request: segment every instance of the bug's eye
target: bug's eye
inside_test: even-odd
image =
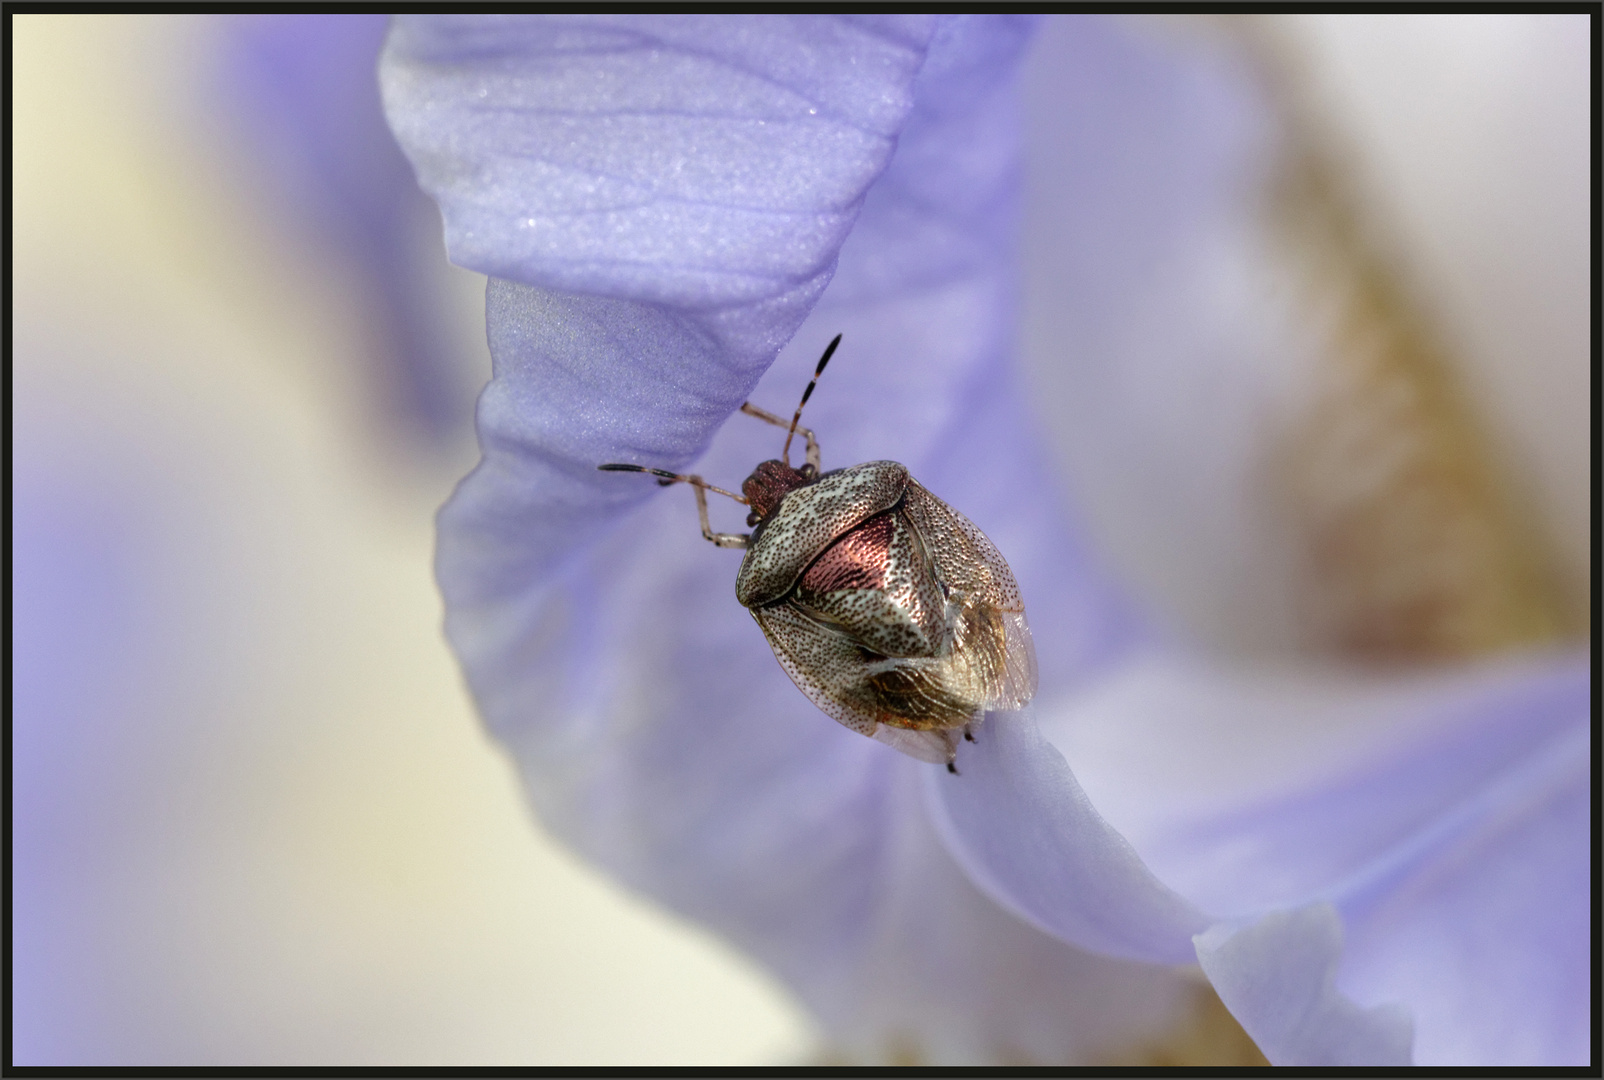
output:
[[[812,480],[817,477],[818,472],[817,468],[810,463],[806,463],[799,470],[800,474],[807,480]]]
[[[750,527],[757,525],[760,519],[758,512],[754,510],[747,515],[746,521],[746,525]]]

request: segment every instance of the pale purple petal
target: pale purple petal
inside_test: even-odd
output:
[[[1041,707],[1047,737],[1067,755],[1098,808],[1165,880],[1220,917],[1248,916],[1316,894],[1366,896],[1364,870],[1388,853],[1412,851],[1406,844],[1462,808],[1492,796],[1502,778],[1522,776],[1523,762],[1541,756],[1552,741],[1566,738],[1585,719],[1589,673],[1581,658],[1560,657],[1393,679],[1365,679],[1337,674],[1252,674],[1176,659],[1154,659],[1121,671],[1087,695]]]
[[[1577,677],[1571,724],[1518,756],[1487,788],[1432,825],[1429,857],[1402,858],[1379,874],[1368,891],[1348,898],[1343,908],[1351,910],[1348,954],[1337,985],[1358,1000],[1407,1002],[1417,1018],[1416,1062],[1423,1065],[1575,1066],[1588,1063],[1597,1009],[1592,990],[1595,867],[1589,859],[1595,815],[1590,783],[1590,726],[1586,680]]]
[[[1589,1015],[1583,942],[1588,939],[1587,779],[1590,675],[1585,658],[1557,657],[1407,679],[1358,681],[1349,676],[1251,677],[1169,659],[1134,665],[1082,697],[1042,710],[1047,733],[1073,762],[1094,802],[1162,880],[1217,917],[1240,919],[1325,898],[1342,914],[1349,942],[1336,985],[1363,1006],[1400,1003],[1415,1016],[1420,1064],[1584,1061]],[[1236,1012],[1252,1033],[1254,1016]]]
[[[1254,670],[1164,653],[1110,675],[1080,698],[1037,701],[1044,731],[1069,761],[1094,805],[1164,883],[1216,916],[1250,916],[1325,896],[1338,903],[1350,940],[1338,987],[1372,963],[1407,966],[1410,976],[1352,984],[1355,1002],[1399,1001],[1418,1013],[1422,1061],[1575,1061],[1589,999],[1577,991],[1584,847],[1564,820],[1533,812],[1550,826],[1547,863],[1529,868],[1537,890],[1514,886],[1498,871],[1497,841],[1529,804],[1564,806],[1552,788],[1585,762],[1585,749],[1551,750],[1583,730],[1588,673],[1579,659],[1452,671],[1413,680],[1358,680],[1342,674]],[[1101,24],[1076,34],[1057,26],[1058,65],[1039,68],[1038,96],[1061,120],[1061,137],[1035,149],[1038,182],[1074,192],[1026,231],[1026,249],[1037,268],[1037,324],[1048,331],[1055,361],[1038,374],[1063,396],[1073,421],[1054,429],[1062,463],[1112,557],[1178,631],[1219,651],[1275,654],[1294,644],[1285,559],[1252,496],[1267,419],[1287,414],[1314,357],[1308,329],[1295,323],[1284,276],[1264,250],[1260,207],[1247,197],[1274,147],[1274,122],[1258,82],[1229,52]],[[1387,930],[1359,897],[1388,898],[1399,926],[1428,919],[1415,876],[1442,882],[1429,905],[1436,932]],[[1439,939],[1435,964],[1414,956],[1421,941]],[[1116,94],[1125,110],[1117,119],[1097,106]],[[1489,844],[1484,867],[1457,854]],[[1496,924],[1499,948],[1472,946]],[[1500,923],[1477,913],[1498,902],[1506,906]]]
[[[1192,959],[1191,938],[1209,923],[1205,914],[1157,880],[1128,842],[1107,824],[1088,800],[1063,757],[1038,731],[1033,709],[1017,714],[995,714],[960,756],[962,783],[931,775],[926,789],[951,850],[972,879],[986,892],[1021,917],[1064,940],[1098,953],[1179,965]]]
[[[1407,1066],[1411,1061],[1412,1025],[1408,1012],[1394,1005],[1361,1009],[1335,989],[1335,976],[1343,950],[1342,920],[1331,906],[1321,903],[1290,911],[1274,912],[1245,927],[1218,924],[1196,938],[1197,958],[1217,992],[1274,1066]]]
[[[946,1064],[1061,1065],[1067,1063],[1142,1061],[1144,1048],[1157,1049],[1195,1019],[1196,978],[1162,966],[1132,963],[1080,951],[1034,929],[990,901],[949,856],[929,817],[919,811],[919,792],[939,770],[899,761],[896,772],[881,777],[886,805],[904,810],[882,820],[875,866],[865,866],[873,896],[869,926],[857,929],[836,962],[846,961],[820,997],[806,996],[824,1017],[835,1044],[860,1062],[890,1064],[912,1060]]]
[[[1058,488],[1070,492],[1096,543],[1166,629],[1187,641],[1259,654],[1288,652],[1283,573],[1254,490],[1266,423],[1285,414],[1285,400],[1309,371],[1308,333],[1294,320],[1285,272],[1264,256],[1258,195],[1278,148],[1276,118],[1246,57],[1207,34],[1175,34],[1131,20],[1068,18],[1048,21],[1027,75],[1033,137],[1026,147],[1027,212],[1022,239],[1025,274],[1022,354],[1042,411]]]
[[[1211,931],[1210,948],[1247,920],[1268,912],[1227,969],[1235,981],[1303,979],[1322,1004],[1292,1032],[1274,1006],[1283,995],[1215,987],[1275,1063],[1332,1064],[1394,1061],[1366,1040],[1391,1038],[1361,1019],[1367,1006],[1398,1002],[1419,1019],[1421,1064],[1584,1061],[1589,1016],[1586,953],[1589,876],[1586,852],[1589,671],[1580,657],[1376,684],[1338,678],[1254,679],[1172,661],[1135,664],[1053,716],[1053,725],[1126,835],[1114,831],[1092,807],[1057,749],[1026,724],[1000,717],[959,755],[965,783],[929,786],[949,845],[972,879],[999,903],[1061,939],[1106,953],[1175,962],[1175,933],[1201,909],[1237,923]],[[1315,931],[1285,914],[1317,897],[1330,901],[1334,929]],[[1352,942],[1341,956],[1342,921]],[[1317,945],[1321,967],[1305,954]]]
[[[441,203],[452,261],[492,276],[555,288],[699,306],[756,302],[828,273],[867,187],[890,158],[934,24],[930,17],[638,16],[403,17],[396,20],[381,69],[387,109],[425,189]]]

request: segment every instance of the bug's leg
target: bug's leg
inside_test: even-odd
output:
[[[976,741],[971,731],[966,727],[964,731],[964,737],[966,741],[973,743]]]
[[[821,461],[820,449],[814,433],[809,429],[797,427],[796,432],[804,437],[806,443],[805,460],[806,464],[812,465],[815,471],[819,469]],[[778,427],[786,429],[790,428],[789,422],[746,401],[741,407],[740,411]]]
[[[961,775],[954,762],[948,761],[946,767],[948,772],[953,775]]]
[[[685,482],[692,484],[697,502],[701,527],[704,537],[717,546],[727,548],[748,548],[751,537],[747,534],[715,533],[711,528],[705,492],[705,484],[700,477],[691,476],[685,478]]]
[[[675,483],[686,483],[693,487],[698,506],[701,527],[704,537],[718,546],[730,548],[747,548],[751,540],[749,534],[736,534],[714,533],[711,528],[707,506],[705,492],[710,490],[729,497],[745,506],[749,501],[744,497],[709,484],[699,476],[672,473],[664,470],[631,464],[609,463],[598,466],[598,470],[636,472],[657,477],[659,485],[668,486]]]

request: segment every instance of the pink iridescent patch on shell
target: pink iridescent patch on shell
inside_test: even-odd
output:
[[[801,580],[801,587],[810,592],[821,594],[848,589],[879,589],[884,586],[889,549],[893,533],[893,522],[890,514],[881,514],[872,518],[828,547],[805,573]]]

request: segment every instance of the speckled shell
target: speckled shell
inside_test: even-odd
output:
[[[1037,689],[1034,651],[1017,584],[1003,557],[978,528],[916,482],[895,462],[873,462],[837,473],[788,494],[748,550],[736,591],[762,628],[783,668],[808,698],[835,720],[924,761],[950,762],[960,733],[990,710],[1020,708]]]
[[[790,591],[805,570],[826,548],[874,514],[888,509],[901,500],[909,477],[906,467],[891,461],[874,461],[826,474],[813,483],[787,493],[770,518],[757,530],[735,580],[738,601],[749,608],[772,603]]]

